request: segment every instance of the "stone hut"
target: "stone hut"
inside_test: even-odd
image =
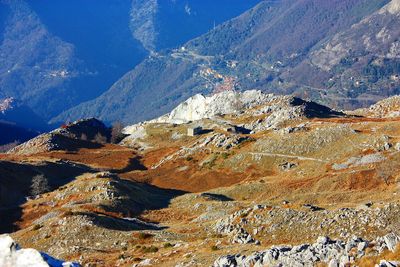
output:
[[[201,126],[198,126],[194,127],[189,127],[187,130],[187,135],[189,136],[193,136],[200,135],[202,133],[203,129]]]

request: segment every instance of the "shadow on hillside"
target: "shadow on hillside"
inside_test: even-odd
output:
[[[309,118],[328,118],[341,117],[346,115],[345,113],[334,110],[326,106],[310,101],[306,101],[300,98],[295,97],[292,102],[291,104],[295,106],[299,106],[304,105],[305,109],[306,116]]]
[[[22,210],[21,208],[17,206],[18,207],[3,207],[5,208],[0,207],[0,219],[1,217],[0,224],[0,234],[9,233],[15,232],[15,231],[19,230],[17,226],[14,224],[21,218],[22,214]]]
[[[56,135],[52,137],[54,138],[53,142],[58,145],[60,150],[64,150],[68,152],[76,152],[80,149],[84,148],[91,149],[98,149],[104,147],[102,144],[94,142],[71,138],[61,135]]]
[[[129,162],[126,167],[122,168],[124,169],[113,170],[113,172],[118,174],[123,173],[125,173],[137,170],[143,171],[148,169],[144,166],[141,161],[142,157],[141,156],[137,156],[130,159]]]
[[[221,194],[207,193],[201,193],[201,197],[205,198],[206,200],[215,201],[227,202],[228,201],[233,201],[233,199]]]
[[[118,218],[103,214],[96,213],[81,212],[74,215],[80,215],[84,216],[92,221],[95,226],[111,230],[122,231],[132,231],[155,230],[161,230],[168,228],[164,226],[159,226],[155,223],[150,223],[141,221],[135,218]]]
[[[145,230],[161,230],[166,228],[161,226],[160,226],[155,222],[145,222],[138,219],[144,212],[166,208],[170,205],[172,199],[185,194],[189,192],[179,190],[165,189],[144,183],[135,182],[123,179],[119,179],[112,182],[114,183],[113,187],[117,190],[116,194],[119,196],[118,203],[115,203],[111,206],[99,205],[100,208],[106,212],[104,213],[98,212],[94,213],[90,213],[94,224],[100,227],[112,230],[126,231]],[[121,214],[118,217],[110,216],[110,214],[115,213]]]
[[[36,165],[24,163],[18,163],[6,161],[0,161],[0,234],[12,232],[18,230],[16,223],[21,219],[22,213],[20,206],[26,201],[26,197],[31,196],[33,178],[39,176],[43,176],[43,180],[45,180],[50,190],[55,190],[72,181],[75,177],[87,172],[91,172],[91,169],[83,165],[68,163],[63,161],[57,162],[46,162]]]

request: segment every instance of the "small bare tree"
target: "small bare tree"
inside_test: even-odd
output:
[[[94,141],[100,144],[103,144],[107,143],[107,138],[100,133],[97,133],[94,138]]]
[[[111,134],[111,143],[115,144],[120,142],[124,137],[123,130],[124,126],[123,125],[121,122],[118,121],[113,124]]]
[[[88,141],[88,138],[86,134],[84,133],[82,133],[80,139],[84,141]]]
[[[397,171],[400,167],[400,166],[396,161],[390,160],[389,160],[382,162],[376,169],[376,173],[378,178],[382,179],[385,183],[387,185],[389,185],[394,182]]]
[[[50,191],[50,188],[48,183],[48,179],[42,174],[38,175],[37,175],[32,178],[31,189],[31,195],[33,196],[37,196],[39,195]]]

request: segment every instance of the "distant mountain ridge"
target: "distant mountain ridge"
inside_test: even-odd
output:
[[[13,98],[6,98],[4,99],[0,99],[0,145],[8,144],[16,141],[23,142],[32,138],[38,135],[42,131],[46,131],[50,129],[49,125],[42,119],[37,115],[28,107],[21,102]]]
[[[212,1],[207,1],[197,4],[193,1],[154,1],[155,5],[147,5],[153,1],[137,0],[107,0],[103,1],[89,0],[85,1],[75,0],[0,0],[0,97],[13,97],[19,99],[47,121],[69,108],[97,97],[109,89],[113,83],[143,60],[148,54],[170,46],[175,47],[188,40],[207,31],[213,27],[213,21],[219,23],[239,14],[258,2],[260,0],[243,1],[235,0],[238,4],[219,12],[209,12]],[[145,36],[154,36],[149,42]],[[219,6],[230,1],[222,0]],[[148,22],[155,27],[147,27]]]
[[[179,49],[173,49],[152,55],[125,75],[105,93],[96,99],[79,105],[57,116],[53,121],[57,121],[82,117],[95,116],[107,121],[122,120],[126,122],[135,122],[150,119],[166,113],[179,103],[197,93],[209,94],[223,90],[237,90],[260,89],[267,92],[296,95],[335,107],[350,109],[371,104],[384,97],[400,93],[398,43],[400,24],[399,15],[395,12],[398,0],[375,0],[325,1],[317,0],[307,1],[283,0],[281,1],[264,1],[243,14],[188,42]],[[373,48],[369,50],[359,41],[361,37],[374,42],[376,34],[386,30],[391,37],[380,43],[370,43]],[[351,51],[350,55],[343,53],[330,57],[325,51],[331,47],[333,51],[340,50]],[[392,50],[393,56],[388,57],[388,49]],[[334,42],[347,42],[346,46],[341,43]],[[367,27],[372,23],[375,27]]]
[[[49,125],[31,109],[20,101],[13,98],[6,98],[4,99],[0,99],[0,120],[9,122],[15,124],[19,125],[20,127],[37,130],[49,130]]]

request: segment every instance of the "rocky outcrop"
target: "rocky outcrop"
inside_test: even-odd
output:
[[[263,92],[256,90],[250,90],[245,92],[225,91],[211,96],[207,96],[200,94],[193,96],[179,105],[168,114],[161,117],[155,120],[156,122],[175,123],[186,123],[186,122],[199,120],[207,118],[212,118],[218,115],[239,113],[240,112],[266,103],[271,101],[276,97],[272,94],[264,94]]]
[[[174,123],[185,123],[191,121],[201,120],[206,118],[211,119],[218,115],[231,114],[237,114],[244,113],[248,115],[258,116],[268,114],[268,118],[264,122],[264,128],[269,128],[285,120],[289,120],[301,117],[326,117],[343,114],[334,111],[327,107],[311,102],[306,101],[292,96],[283,96],[264,93],[258,90],[249,90],[244,92],[226,91],[209,96],[198,94],[190,98],[176,107],[172,112],[157,119],[153,122]],[[248,128],[255,128],[255,126]]]
[[[98,144],[92,143],[98,134],[102,136],[107,140],[110,136],[110,130],[100,121],[91,117],[91,119],[80,120],[57,129],[51,132],[40,135],[16,147],[8,152],[11,154],[20,154],[24,155],[29,154],[33,154],[58,150],[64,150],[69,151],[84,147],[96,147]]]
[[[243,92],[229,91],[225,91],[209,96],[198,94],[191,97],[179,105],[169,113],[156,119],[129,126],[124,129],[124,133],[131,134],[136,140],[136,132],[141,132],[144,127],[149,124],[156,123],[181,124],[208,119],[212,120],[217,123],[226,124],[230,122],[217,117],[224,115],[230,115],[235,118],[243,117],[250,121],[239,125],[231,125],[231,127],[244,129],[248,132],[258,132],[273,129],[280,129],[285,123],[314,117],[323,118],[346,115],[333,110],[327,107],[314,102],[306,101],[296,97],[288,95],[281,95],[267,94],[259,90],[249,90]],[[257,117],[257,119],[252,118]]]
[[[379,254],[386,249],[393,251],[400,242],[400,237],[392,233],[383,237],[379,238],[372,241],[368,241],[355,236],[346,241],[336,240],[332,240],[328,237],[324,236],[319,237],[314,244],[303,244],[295,246],[274,246],[267,250],[256,252],[248,256],[238,254],[222,256],[215,261],[213,267],[256,266],[289,266],[293,267],[302,266],[312,266],[319,262],[327,263],[329,267],[346,266],[353,263],[358,259],[368,254],[374,255]],[[394,262],[390,263],[383,261],[380,266],[398,266],[399,263]],[[373,249],[367,252],[368,247]]]
[[[241,210],[235,213],[224,219],[222,219],[216,224],[215,229],[218,234],[227,235],[231,237],[231,243],[246,244],[252,243],[259,244],[259,241],[256,241],[241,225],[249,223],[245,217],[248,213],[252,211],[251,207],[249,209]],[[259,209],[265,208],[262,206],[258,206],[253,209]],[[239,220],[239,224],[235,224],[234,221],[236,221]]]
[[[356,110],[355,113],[358,115],[368,116],[372,117],[383,118],[387,118],[400,117],[400,96],[396,95],[382,100],[373,105],[368,108]]]

